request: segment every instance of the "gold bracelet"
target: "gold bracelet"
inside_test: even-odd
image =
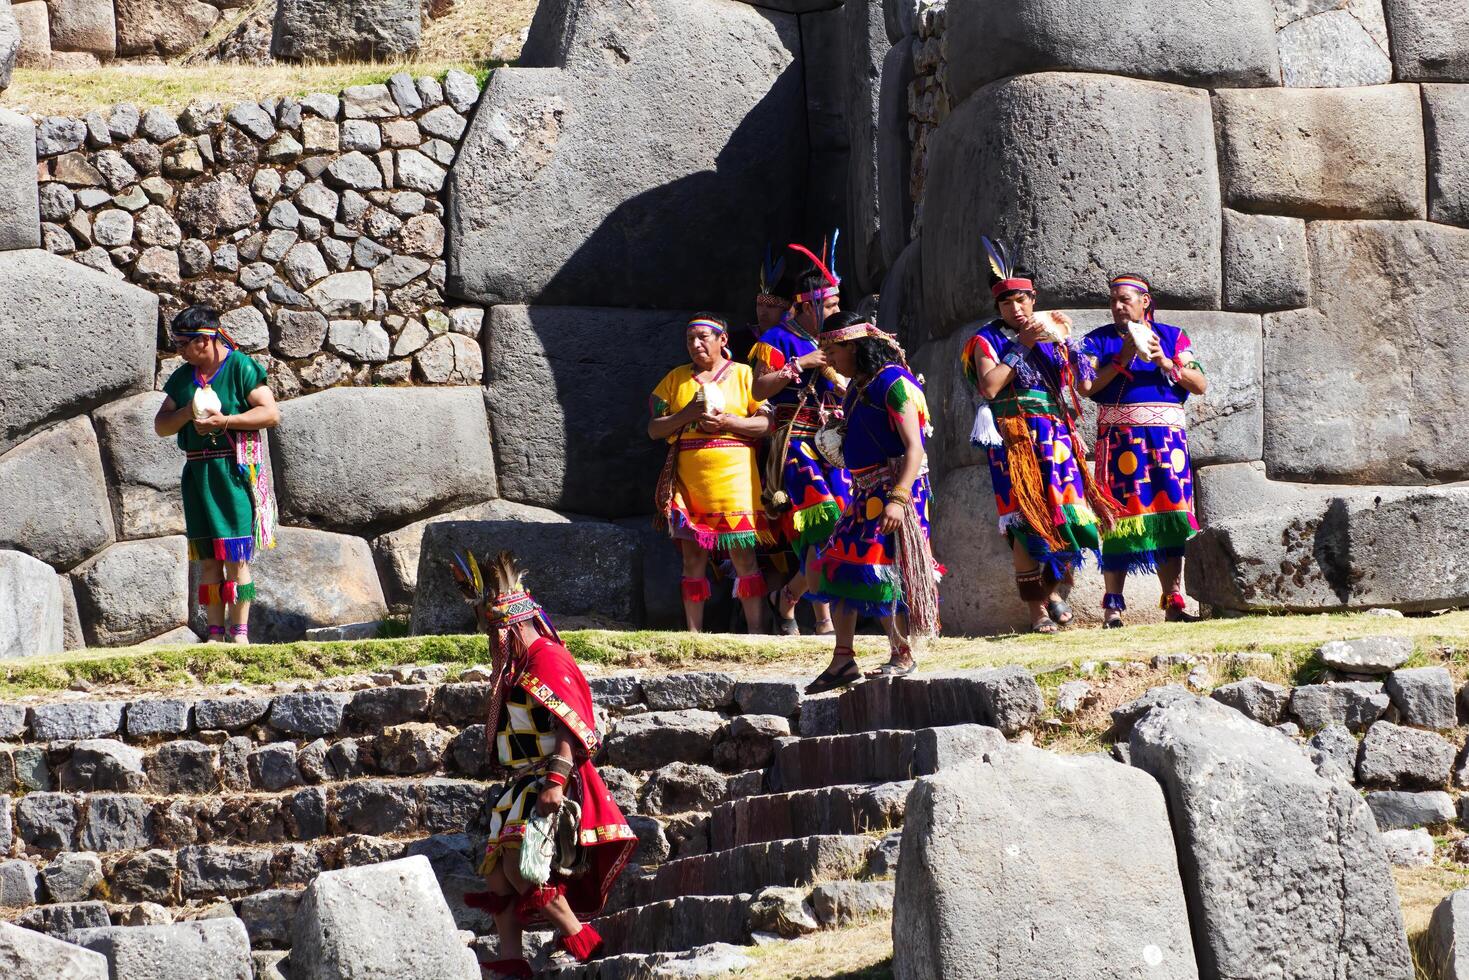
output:
[[[895,502],[907,504],[911,504],[912,500],[911,491],[895,489],[888,492],[888,502]]]

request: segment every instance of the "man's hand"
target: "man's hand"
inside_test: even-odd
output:
[[[1027,347],[1033,348],[1039,343],[1049,340],[1049,336],[1039,321],[1031,317],[1027,317],[1023,322],[1018,335],[1019,341]]]
[[[193,424],[197,432],[201,435],[212,435],[225,431],[227,418],[223,413],[210,409],[204,418],[195,420]]]
[[[829,360],[826,352],[818,348],[796,359],[797,366],[802,370],[820,369],[828,366]]]
[[[699,421],[699,427],[701,431],[712,434],[730,431],[728,420],[732,417],[727,413],[720,413],[706,412]]]
[[[549,815],[559,809],[564,800],[564,788],[559,785],[548,783],[539,794],[537,802],[537,813],[543,816]]]

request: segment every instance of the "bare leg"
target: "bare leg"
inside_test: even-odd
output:
[[[1158,576],[1164,595],[1182,591],[1183,557],[1172,557],[1158,561]]]
[[[1103,574],[1105,589],[1107,593],[1120,596],[1124,595],[1126,576],[1124,571],[1106,570]],[[1120,610],[1114,609],[1104,609],[1104,623],[1121,622],[1122,614]]]
[[[225,562],[225,574],[228,579],[234,582],[240,587],[253,583],[252,573],[248,562]],[[235,603],[230,607],[228,619],[230,627],[248,626],[251,601],[247,599]],[[241,644],[249,643],[248,636],[241,632],[230,637],[233,642]]]
[[[750,549],[738,549],[731,551],[730,558],[738,576],[760,578],[759,588],[751,590],[752,594],[740,596],[740,601],[745,614],[748,634],[763,634],[765,630],[764,616],[765,604],[765,589],[754,550]]]
[[[708,552],[689,541],[680,541],[683,579],[688,580],[705,580],[707,572]],[[688,631],[695,634],[703,631],[705,599],[690,599],[685,595],[683,603]]]
[[[215,559],[206,559],[201,562],[201,586],[207,585],[216,587],[224,580],[225,570],[223,562]],[[215,630],[222,630],[225,622],[225,608],[222,602],[211,601],[206,607],[206,616],[212,640],[221,636]]]
[[[574,936],[582,930],[583,926],[571,909],[564,896],[560,896],[543,907],[540,912],[550,924],[564,937]],[[504,869],[504,874],[517,892],[523,894],[533,887],[520,876],[518,866],[508,864],[502,860],[496,870]],[[519,923],[517,919],[517,949],[519,949]],[[515,913],[512,908],[508,913],[513,917]],[[501,956],[506,957],[502,949]]]
[[[1040,565],[1028,552],[1021,541],[1017,539],[1012,543],[1012,560],[1018,579],[1024,575],[1033,575],[1040,572]],[[1044,620],[1049,621],[1046,605],[1044,586],[1039,583],[1041,590],[1037,595],[1029,596],[1022,594],[1021,598],[1026,602],[1031,623],[1036,624]],[[1044,632],[1054,632],[1054,629],[1049,629]]]
[[[890,653],[888,664],[897,667],[907,667],[914,662],[909,641],[908,617],[904,613],[889,617],[884,617],[881,621],[885,633],[889,639]],[[873,672],[869,672],[868,676],[880,676]]]
[[[494,916],[499,942],[498,955],[500,959],[514,959],[523,958],[523,929],[512,900],[509,905]],[[514,897],[520,893],[509,881],[505,870],[507,855],[515,855],[515,851],[505,851],[487,879],[489,890],[497,895]]]

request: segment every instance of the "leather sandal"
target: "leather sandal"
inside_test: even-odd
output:
[[[1045,615],[1036,620],[1031,627],[1031,632],[1044,635],[1052,635],[1058,633],[1060,628],[1050,617],[1049,615]]]
[[[910,660],[905,664],[900,664],[889,662],[883,664],[871,671],[866,672],[863,676],[870,679],[885,678],[895,678],[908,676],[916,670],[916,661]]]
[[[831,618],[829,617],[814,624],[814,635],[819,636],[830,636],[835,634],[834,624]]]
[[[806,686],[804,693],[808,695],[820,694],[850,685],[862,679],[862,674],[854,659],[847,661],[845,666],[838,671],[825,670]]]
[[[1123,628],[1125,624],[1120,614],[1104,618],[1102,626],[1107,629],[1118,629]]]
[[[1046,605],[1048,617],[1062,629],[1070,627],[1075,619],[1074,609],[1065,599],[1051,599]]]
[[[783,587],[769,594],[769,601],[773,611],[773,617],[778,635],[785,636],[800,636],[800,630],[794,614],[795,602],[792,602],[792,614],[788,617],[781,614],[781,603],[791,598],[787,589]]]

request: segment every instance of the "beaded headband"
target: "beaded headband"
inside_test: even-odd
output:
[[[493,626],[506,627],[539,617],[543,612],[542,608],[533,598],[529,592],[524,590],[498,594],[486,608],[486,619]]]
[[[176,337],[196,337],[200,336],[211,337],[217,337],[233,350],[238,346],[231,336],[221,327],[202,327],[194,330],[185,330],[171,329],[171,334]]]
[[[822,332],[817,339],[822,343],[841,343],[871,337],[896,343],[896,339],[893,335],[880,330],[876,325],[869,321],[865,321],[828,331]]]

